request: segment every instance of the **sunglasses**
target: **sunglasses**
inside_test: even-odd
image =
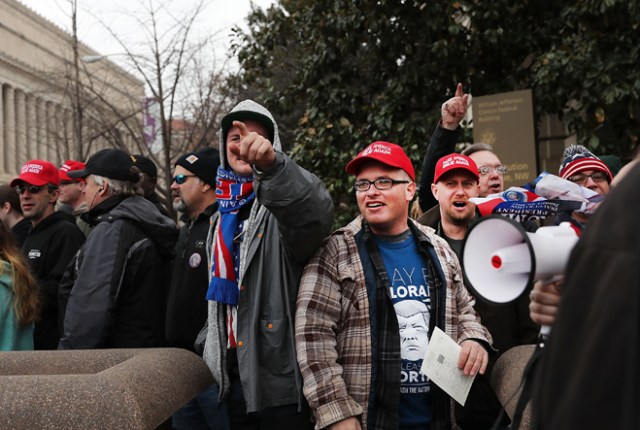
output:
[[[177,184],[180,185],[184,184],[187,180],[187,179],[191,177],[195,177],[197,175],[192,175],[180,174],[173,177],[173,181]]]
[[[29,191],[30,194],[38,194],[41,190],[45,188],[46,186],[25,185],[16,185],[16,190],[19,195],[22,195],[25,191]]]

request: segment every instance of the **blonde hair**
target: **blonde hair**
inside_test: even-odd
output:
[[[415,200],[414,200],[410,207],[410,209],[409,216],[413,219],[418,219],[424,213],[421,208],[419,204],[419,200],[417,199]]]
[[[22,325],[26,325],[31,324],[39,319],[40,313],[40,301],[38,285],[35,279],[32,275],[22,254],[17,247],[11,234],[7,228],[0,222],[0,258],[6,261],[11,266],[11,271],[13,294],[13,306],[17,321]],[[0,274],[4,274],[6,265],[2,264],[0,267]]]

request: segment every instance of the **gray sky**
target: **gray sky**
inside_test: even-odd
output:
[[[122,52],[121,48],[105,28],[105,24],[116,32],[121,40],[134,47],[142,41],[144,36],[133,17],[148,17],[142,6],[150,1],[155,5],[168,4],[174,16],[184,16],[198,1],[192,0],[78,0],[78,34],[81,41],[102,54],[116,54]],[[275,0],[206,0],[206,6],[196,22],[193,40],[199,40],[212,35],[215,41],[217,59],[225,55],[229,44],[230,29],[235,25],[246,27],[243,22],[250,11],[250,2],[261,8],[267,8]],[[39,14],[70,33],[71,27],[69,0],[19,0]],[[113,61],[118,62],[114,55]]]

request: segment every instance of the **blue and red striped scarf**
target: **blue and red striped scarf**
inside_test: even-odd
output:
[[[237,306],[239,295],[239,290],[235,264],[236,246],[234,239],[239,225],[238,213],[242,207],[252,201],[255,197],[253,190],[253,176],[244,177],[236,175],[234,172],[225,170],[220,166],[217,173],[216,186],[216,195],[220,214],[220,218],[213,235],[211,270],[211,279],[206,298],[233,306]]]

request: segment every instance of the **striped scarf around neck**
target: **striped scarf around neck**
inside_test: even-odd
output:
[[[206,299],[237,307],[239,296],[239,290],[234,259],[236,251],[235,236],[238,229],[239,221],[238,213],[240,209],[252,201],[255,197],[253,190],[253,176],[240,176],[229,170],[224,170],[221,165],[217,170],[216,187],[216,196],[220,214],[220,218],[214,231],[212,248],[213,248],[211,263],[211,279],[207,293]]]

